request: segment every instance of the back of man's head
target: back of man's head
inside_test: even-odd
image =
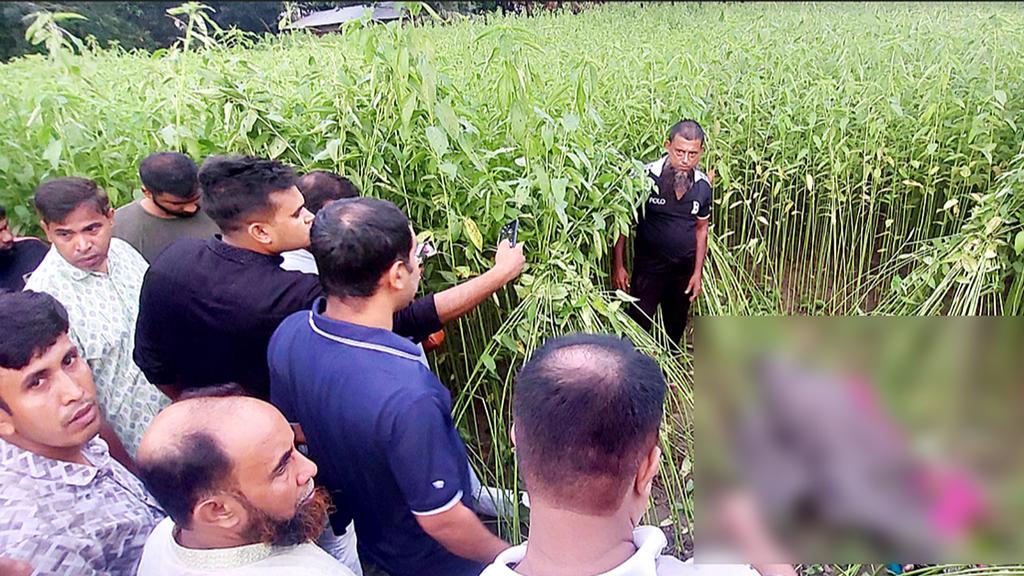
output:
[[[192,199],[198,191],[198,169],[194,161],[187,155],[176,152],[159,152],[147,156],[139,165],[139,175],[143,185],[152,194],[168,194],[180,199]]]
[[[246,227],[246,218],[256,214],[272,212],[274,207],[271,195],[276,192],[286,191],[296,185],[296,176],[291,168],[277,161],[247,156],[211,156],[204,161],[198,173],[203,209],[225,233],[233,233]]]
[[[407,217],[392,202],[366,197],[358,197],[331,202],[318,212],[311,229],[311,251],[316,261],[321,282],[327,295],[342,298],[366,298],[374,295],[381,278],[398,259],[410,267],[409,257],[412,247],[413,237]]]
[[[361,193],[351,181],[344,177],[328,171],[316,170],[308,173],[299,178],[296,184],[305,199],[305,208],[315,215],[325,204],[331,201],[340,199],[358,197]]]
[[[517,455],[531,498],[544,499],[560,507],[590,515],[610,515],[620,507],[642,462],[657,443],[666,390],[663,374],[654,360],[636,350],[628,340],[607,335],[574,334],[549,340],[538,349],[517,375],[513,396],[513,411]]]
[[[42,220],[47,223],[61,223],[80,206],[88,205],[95,209],[98,215],[106,215],[111,207],[107,194],[95,181],[80,177],[61,177],[44,181],[37,186],[33,199],[36,208]]]

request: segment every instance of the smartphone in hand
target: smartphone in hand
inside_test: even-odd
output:
[[[518,219],[514,219],[503,226],[500,231],[498,241],[499,245],[503,240],[508,239],[510,243],[510,247],[515,247],[517,241]]]

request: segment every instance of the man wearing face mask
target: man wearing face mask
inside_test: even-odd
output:
[[[620,236],[613,249],[613,286],[639,299],[630,309],[630,316],[645,329],[650,329],[652,319],[660,304],[667,334],[673,343],[680,343],[686,326],[690,305],[701,294],[703,265],[705,259],[712,198],[711,180],[698,166],[704,150],[704,130],[694,120],[684,120],[672,126],[665,144],[666,155],[646,167],[648,175],[653,181],[652,191],[641,209],[634,246],[632,278],[624,266],[625,236]]]
[[[305,576],[353,576],[350,571],[312,543],[322,532],[330,502],[327,492],[312,483],[318,467],[296,450],[294,432],[280,412],[266,402],[243,396],[190,398],[171,405],[156,418],[140,446],[138,461],[142,480],[170,516],[156,527],[145,545],[138,571],[139,576],[201,576],[209,574]]]
[[[218,226],[199,206],[200,195],[197,178],[198,169],[192,159],[183,154],[175,152],[158,152],[146,157],[139,166],[139,174],[142,184],[143,198],[121,207],[115,211],[113,236],[126,241],[142,254],[150,264],[168,245],[181,238],[209,238],[220,231]]]
[[[50,293],[66,307],[70,320],[69,337],[93,371],[100,407],[121,443],[107,439],[115,456],[123,462],[128,461],[118,451],[122,442],[129,455],[134,455],[143,432],[162,407],[170,403],[147,380],[132,358],[136,321],[138,317],[140,292],[147,264],[140,254],[125,242],[111,236],[113,213],[106,192],[92,180],[78,177],[65,177],[45,181],[37,187],[34,200],[43,228],[53,247],[26,283],[26,289]]]

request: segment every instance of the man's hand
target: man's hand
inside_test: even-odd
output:
[[[613,287],[624,292],[628,293],[630,288],[630,282],[629,275],[624,266],[618,266],[613,269],[612,281]]]
[[[685,294],[691,294],[689,299],[691,303],[698,298],[702,291],[702,276],[700,272],[696,272],[691,278],[687,286]]]
[[[522,271],[525,261],[523,253],[523,244],[519,243],[515,248],[511,247],[507,239],[499,244],[495,258],[495,264],[491,269],[479,276],[436,294],[434,300],[439,320],[445,324],[462,316],[514,279]]]
[[[524,267],[525,261],[525,257],[523,251],[523,243],[518,243],[515,247],[511,247],[510,242],[506,239],[501,242],[498,246],[493,269],[501,271],[502,278],[504,278],[503,284],[506,284],[518,276]]]

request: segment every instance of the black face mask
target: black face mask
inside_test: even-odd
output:
[[[191,218],[197,215],[200,209],[197,207],[196,211],[189,212],[173,210],[161,204],[156,200],[156,196],[154,195],[149,198],[153,204],[168,214],[178,218]]]

